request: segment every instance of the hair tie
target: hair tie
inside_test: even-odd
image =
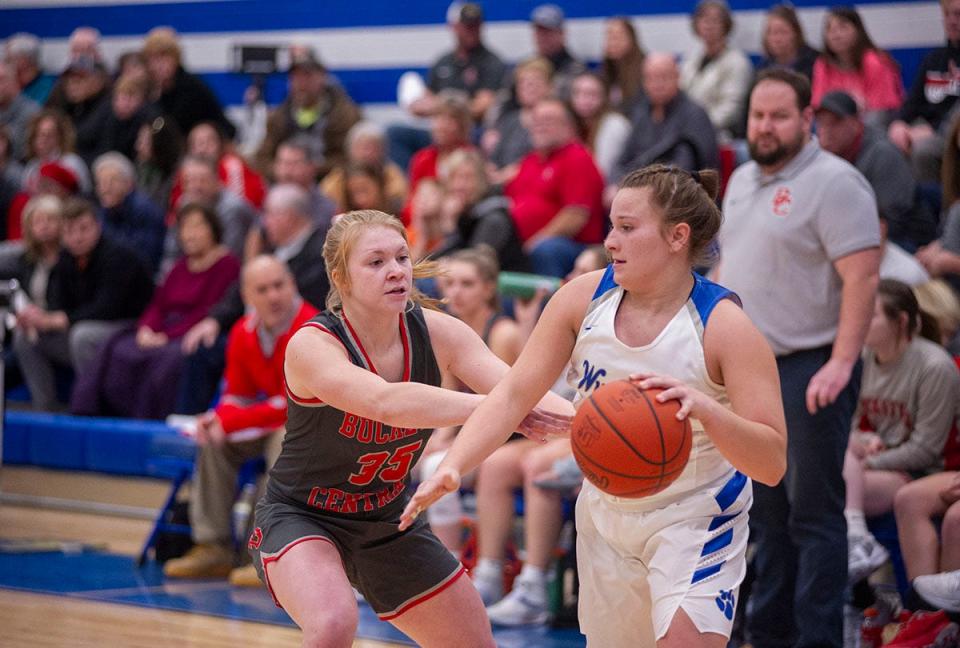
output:
[[[692,178],[697,184],[702,184],[701,179],[700,172],[695,170],[694,171],[690,171],[689,174]]]

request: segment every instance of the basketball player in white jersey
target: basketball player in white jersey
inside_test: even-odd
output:
[[[577,502],[578,562],[581,582],[579,612],[581,627],[591,646],[726,647],[732,627],[738,589],[744,574],[748,511],[752,498],[751,479],[776,485],[786,469],[786,433],[777,371],[772,350],[741,309],[734,294],[694,273],[691,268],[702,260],[720,226],[721,217],[714,201],[718,180],[714,172],[691,173],[660,165],[634,171],[624,179],[611,207],[612,230],[605,243],[613,262],[606,270],[587,274],[567,284],[551,299],[517,363],[469,418],[434,477],[423,483],[403,514],[401,528],[441,495],[458,487],[459,479],[502,443],[568,364],[567,378],[582,401],[601,383],[630,377],[642,387],[666,387],[659,400],[679,400],[678,418],[690,418],[694,441],[688,464],[673,485],[653,496],[633,499],[610,496],[586,482]]]

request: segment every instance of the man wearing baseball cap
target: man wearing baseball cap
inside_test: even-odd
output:
[[[554,68],[553,82],[557,94],[564,98],[568,96],[572,79],[586,69],[583,63],[572,56],[566,47],[564,23],[565,19],[564,11],[557,4],[544,4],[536,6],[530,15],[530,21],[533,28],[534,46],[538,56],[545,58],[550,61]]]
[[[287,71],[289,92],[286,100],[269,114],[266,133],[260,148],[255,155],[255,165],[262,174],[269,176],[272,171],[273,161],[280,143],[300,134],[308,135],[320,145],[324,161],[317,173],[321,178],[329,169],[345,160],[345,141],[347,132],[361,117],[360,110],[339,84],[330,82],[326,68],[317,57],[312,48],[303,44],[294,44],[289,47],[289,65]]]
[[[911,251],[931,241],[936,235],[937,221],[929,208],[918,198],[917,185],[909,162],[882,132],[864,123],[859,106],[850,95],[842,91],[834,91],[825,95],[815,110],[816,128],[821,147],[853,164],[866,178],[874,190],[880,217],[886,220],[889,239]]]

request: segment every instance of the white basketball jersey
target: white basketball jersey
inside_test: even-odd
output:
[[[710,380],[706,365],[703,344],[703,334],[709,315],[718,302],[726,298],[740,302],[734,293],[694,273],[695,283],[689,299],[651,343],[638,347],[630,347],[617,338],[614,325],[615,317],[625,291],[614,282],[612,266],[609,266],[599,284],[583,320],[572,355],[566,378],[571,387],[576,389],[575,404],[588,397],[593,390],[605,383],[625,378],[634,373],[653,373],[671,376],[702,392],[729,408],[725,387]],[[712,443],[698,420],[691,418],[692,446],[688,464],[674,483],[656,495],[643,498],[623,498],[605,495],[611,501],[645,510],[674,502],[734,472],[733,468]]]

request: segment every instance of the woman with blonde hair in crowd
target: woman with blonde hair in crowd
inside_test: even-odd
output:
[[[22,251],[14,258],[9,266],[0,269],[0,278],[18,280],[21,288],[30,301],[41,308],[47,308],[47,287],[51,272],[59,257],[61,248],[62,216],[63,204],[58,197],[51,195],[40,195],[32,198],[27,202],[22,212]]]

